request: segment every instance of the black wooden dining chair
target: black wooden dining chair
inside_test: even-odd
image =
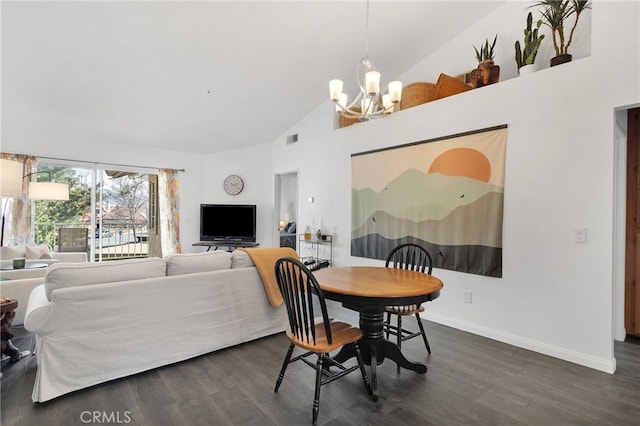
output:
[[[362,336],[361,330],[346,323],[328,318],[327,310],[323,293],[316,279],[305,265],[296,259],[286,257],[278,260],[275,265],[275,275],[286,306],[289,322],[289,328],[287,336],[291,342],[274,389],[277,393],[283,380],[288,364],[301,360],[316,370],[315,392],[312,415],[312,422],[316,425],[319,409],[320,387],[359,368],[368,394],[372,395],[368,377],[365,370],[361,353],[357,342]],[[354,345],[357,359],[357,365],[346,367],[331,358],[328,353],[349,344]],[[304,350],[304,354],[291,358],[293,351],[296,346]],[[313,354],[317,354],[317,361],[315,365],[305,358]],[[334,372],[330,371],[330,366],[338,367]],[[316,313],[318,307],[320,312]]]
[[[387,340],[390,334],[397,336],[397,346],[401,347],[402,342],[418,336],[422,336],[426,348],[429,354],[431,354],[430,346],[419,313],[424,311],[423,305],[406,305],[402,306],[387,306],[385,310],[387,314],[384,326]],[[396,247],[389,253],[384,267],[390,267],[421,272],[431,275],[433,261],[431,256],[426,249],[417,244],[407,243]],[[402,328],[402,317],[415,315],[420,331],[416,332]],[[397,315],[397,324],[392,326],[391,321],[391,315]],[[398,366],[398,373],[400,370],[400,366]]]

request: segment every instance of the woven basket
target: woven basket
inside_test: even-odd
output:
[[[402,97],[400,103],[400,111],[409,108],[432,101],[435,90],[435,84],[424,82],[416,82],[407,85],[402,90]]]
[[[470,90],[472,89],[472,86],[457,78],[449,76],[445,74],[441,73],[436,84],[434,96],[434,100],[440,99]]]

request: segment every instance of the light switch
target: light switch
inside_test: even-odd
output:
[[[577,243],[586,243],[586,228],[574,228],[574,242]]]

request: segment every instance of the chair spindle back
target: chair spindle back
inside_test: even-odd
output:
[[[278,260],[275,265],[275,274],[287,311],[291,333],[299,339],[316,344],[314,298],[315,294],[320,308],[328,343],[332,344],[331,328],[323,293],[316,279],[305,265],[297,259],[286,257]]]
[[[431,275],[433,264],[433,259],[426,249],[419,245],[411,243],[396,246],[390,253],[386,261],[385,267],[389,267],[390,263],[395,268],[422,272]]]

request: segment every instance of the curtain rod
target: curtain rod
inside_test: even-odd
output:
[[[74,160],[61,158],[42,156],[38,156],[34,156],[39,159],[51,160],[80,163],[87,164],[99,165],[111,167],[125,167],[143,169],[158,170],[163,168],[160,167],[154,167],[134,165],[122,164],[108,163],[104,163],[92,161]],[[174,171],[183,172],[187,171],[183,168],[181,169],[167,168]]]

